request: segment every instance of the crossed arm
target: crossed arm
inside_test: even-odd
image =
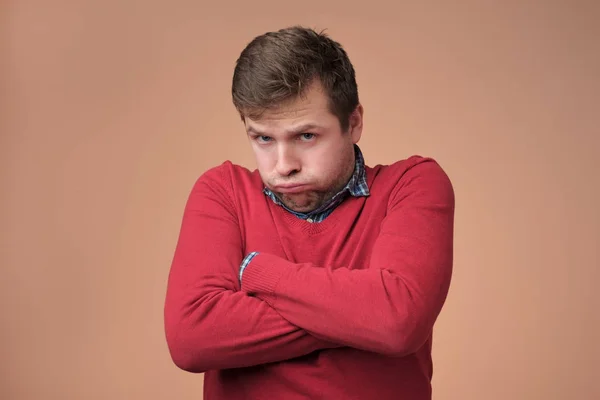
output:
[[[183,370],[199,373],[217,369],[237,368],[275,362],[298,357],[320,349],[342,346],[319,339],[285,319],[267,303],[240,290],[238,271],[242,257],[242,243],[239,227],[229,195],[223,187],[222,179],[214,179],[223,170],[216,168],[204,174],[195,184],[186,204],[178,241],[169,275],[164,310],[165,329],[167,344],[174,363]]]
[[[401,356],[416,351],[428,338],[448,292],[452,267],[454,195],[449,179],[435,162],[424,162],[407,171],[390,200],[389,208],[367,269],[351,269],[292,263],[275,255],[259,252],[244,270],[241,288],[238,277],[240,263],[243,258],[239,229],[227,193],[206,174],[195,185],[187,205],[169,280],[165,310],[167,339],[174,362],[182,369],[196,372],[261,364],[294,358],[321,349],[347,346],[391,356]]]

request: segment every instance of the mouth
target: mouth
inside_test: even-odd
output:
[[[286,193],[284,194],[293,193],[298,193],[302,192],[306,190],[306,185],[302,184],[291,184],[289,185],[279,185],[274,187],[274,190],[280,193]]]

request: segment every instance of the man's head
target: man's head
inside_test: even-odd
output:
[[[354,69],[346,53],[340,44],[312,30],[299,27],[293,27],[258,36],[242,51],[235,68],[232,87],[233,102],[244,123],[256,157],[259,171],[264,182],[288,207],[296,211],[307,212],[316,209],[343,187],[351,176],[354,168],[354,146],[361,137],[363,109],[359,102]],[[294,188],[288,186],[302,185]]]

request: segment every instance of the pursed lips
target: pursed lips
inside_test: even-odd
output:
[[[305,190],[307,185],[303,184],[288,184],[284,185],[279,185],[274,187],[274,190],[281,193],[297,193],[301,192]]]

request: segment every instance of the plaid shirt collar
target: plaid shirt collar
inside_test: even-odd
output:
[[[263,188],[263,192],[270,197],[273,202],[300,218],[306,220],[313,222],[321,222],[349,195],[356,197],[366,197],[370,195],[369,189],[367,183],[364,159],[360,148],[355,143],[354,147],[355,153],[355,168],[352,176],[344,188],[319,208],[308,213],[300,213],[292,210],[287,207],[278,199],[274,193],[267,188]]]

